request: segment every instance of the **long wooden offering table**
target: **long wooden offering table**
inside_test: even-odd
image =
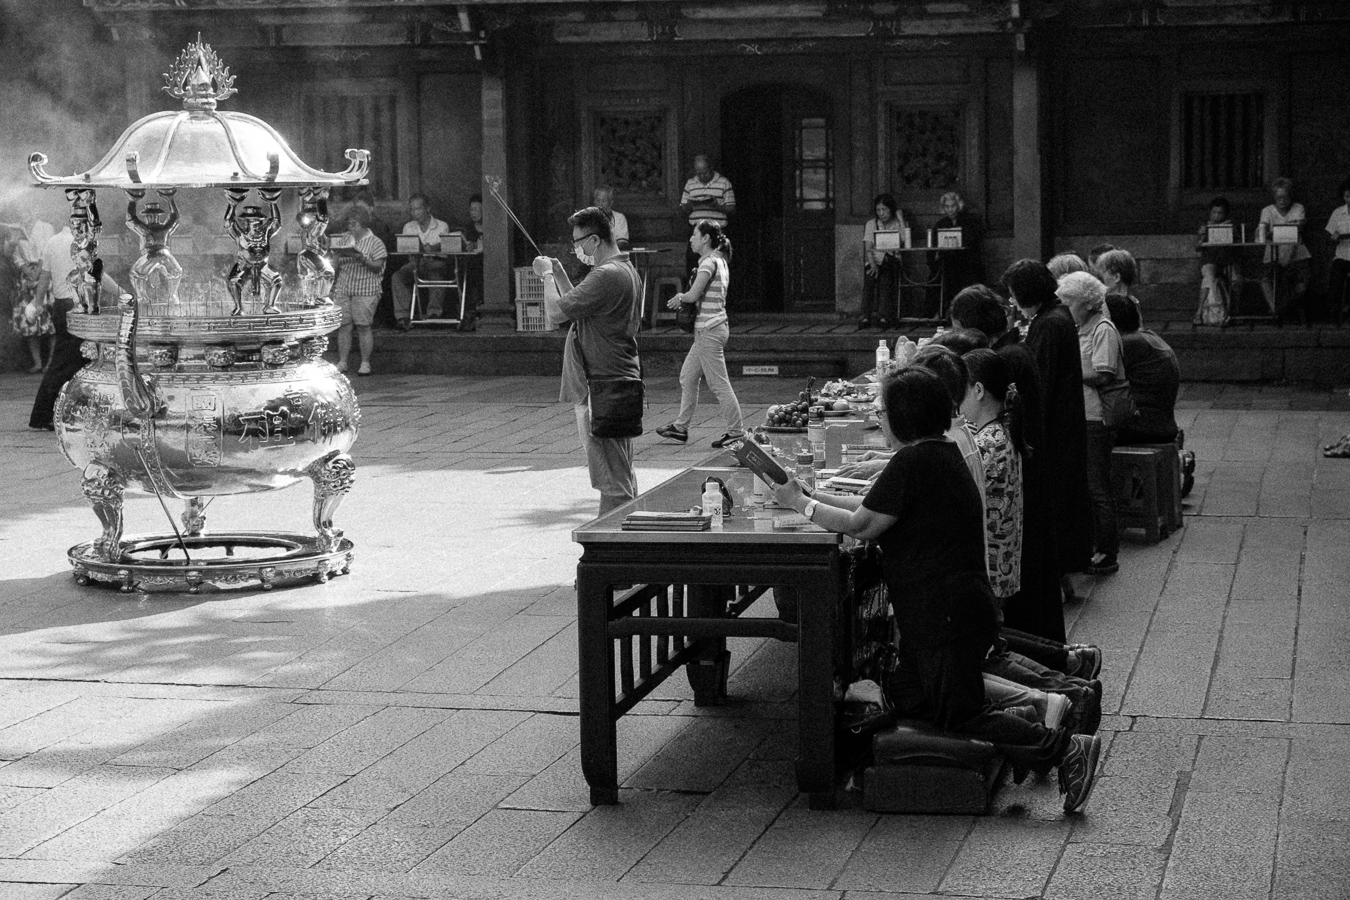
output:
[[[573,531],[573,539],[585,548],[577,569],[581,761],[593,805],[618,803],[616,720],[684,666],[698,705],[716,704],[726,697],[729,662],[726,637],[768,637],[798,643],[798,738],[797,783],[814,808],[831,808],[836,804],[833,688],[835,635],[844,634],[840,620],[846,579],[841,554],[842,538],[805,522],[786,509],[756,510],[750,502],[754,477],[725,452],[679,474],[619,508]],[[699,504],[701,486],[709,475],[723,480],[737,503],[720,530],[697,532],[623,531],[621,523],[630,511],[685,511]],[[775,586],[791,589],[798,596],[796,624],[780,618],[741,617],[754,601]],[[796,527],[774,527],[776,518],[801,520]]]

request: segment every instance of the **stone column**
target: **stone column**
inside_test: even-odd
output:
[[[1013,192],[1014,226],[1013,254],[1015,258],[1043,259],[1045,246],[1042,207],[1043,201],[1040,112],[1040,63],[1034,58],[1019,52],[1013,66]]]
[[[483,257],[484,279],[483,312],[488,319],[499,319],[503,312],[508,312],[514,329],[514,312],[511,302],[512,261],[511,254],[512,227],[504,209],[488,194],[491,180],[500,178],[500,191],[506,202],[511,203],[510,183],[508,179],[506,137],[505,80],[498,66],[485,65],[482,74],[481,101],[482,131],[482,170],[484,178],[484,253]]]

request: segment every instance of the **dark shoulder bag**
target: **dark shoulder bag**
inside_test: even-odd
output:
[[[701,306],[701,299],[695,302],[682,302],[677,309],[675,321],[678,328],[685,333],[693,333],[696,329],[696,322],[698,313]],[[697,270],[691,278],[691,283],[697,276]]]
[[[698,303],[684,303],[682,302],[677,309],[675,322],[678,328],[685,333],[693,333],[695,329],[699,305]]]
[[[643,432],[642,418],[645,405],[645,395],[644,384],[641,378],[592,378],[578,340],[577,349],[587,376],[592,437],[601,438],[630,438],[640,436]],[[635,281],[634,291],[639,290]]]

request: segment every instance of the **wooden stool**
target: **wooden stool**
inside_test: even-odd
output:
[[[1166,471],[1160,478],[1158,487],[1160,508],[1167,521],[1164,535],[1181,528],[1184,523],[1181,496],[1182,472],[1179,444],[1175,443],[1133,445],[1149,449],[1154,449],[1163,454]]]
[[[1168,482],[1172,474],[1168,457],[1176,457],[1175,445],[1166,445],[1171,451],[1161,450],[1156,446],[1117,446],[1112,452],[1112,482],[1116,496],[1118,528],[1142,528],[1149,542],[1155,543],[1170,532],[1171,516],[1165,511],[1162,501],[1166,489],[1159,486]]]
[[[869,810],[881,812],[958,814],[986,814],[1003,767],[1003,760],[990,742],[940,732],[927,723],[903,720],[896,725],[877,734],[873,740],[873,764],[864,771],[864,806]]]
[[[653,300],[654,304],[652,319],[653,323],[659,322],[674,323],[676,313],[666,307],[667,301],[684,290],[682,279],[676,276],[662,276],[655,280],[654,296]]]

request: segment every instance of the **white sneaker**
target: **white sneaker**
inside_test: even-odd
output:
[[[1047,728],[1054,729],[1059,727],[1064,717],[1072,706],[1072,702],[1065,694],[1047,693],[1047,709],[1044,723]]]
[[[367,376],[372,374],[372,370],[369,362],[363,361],[358,368],[357,373],[360,376]]]
[[[346,360],[339,360],[337,363],[337,370],[341,373],[348,373],[348,364]]]

